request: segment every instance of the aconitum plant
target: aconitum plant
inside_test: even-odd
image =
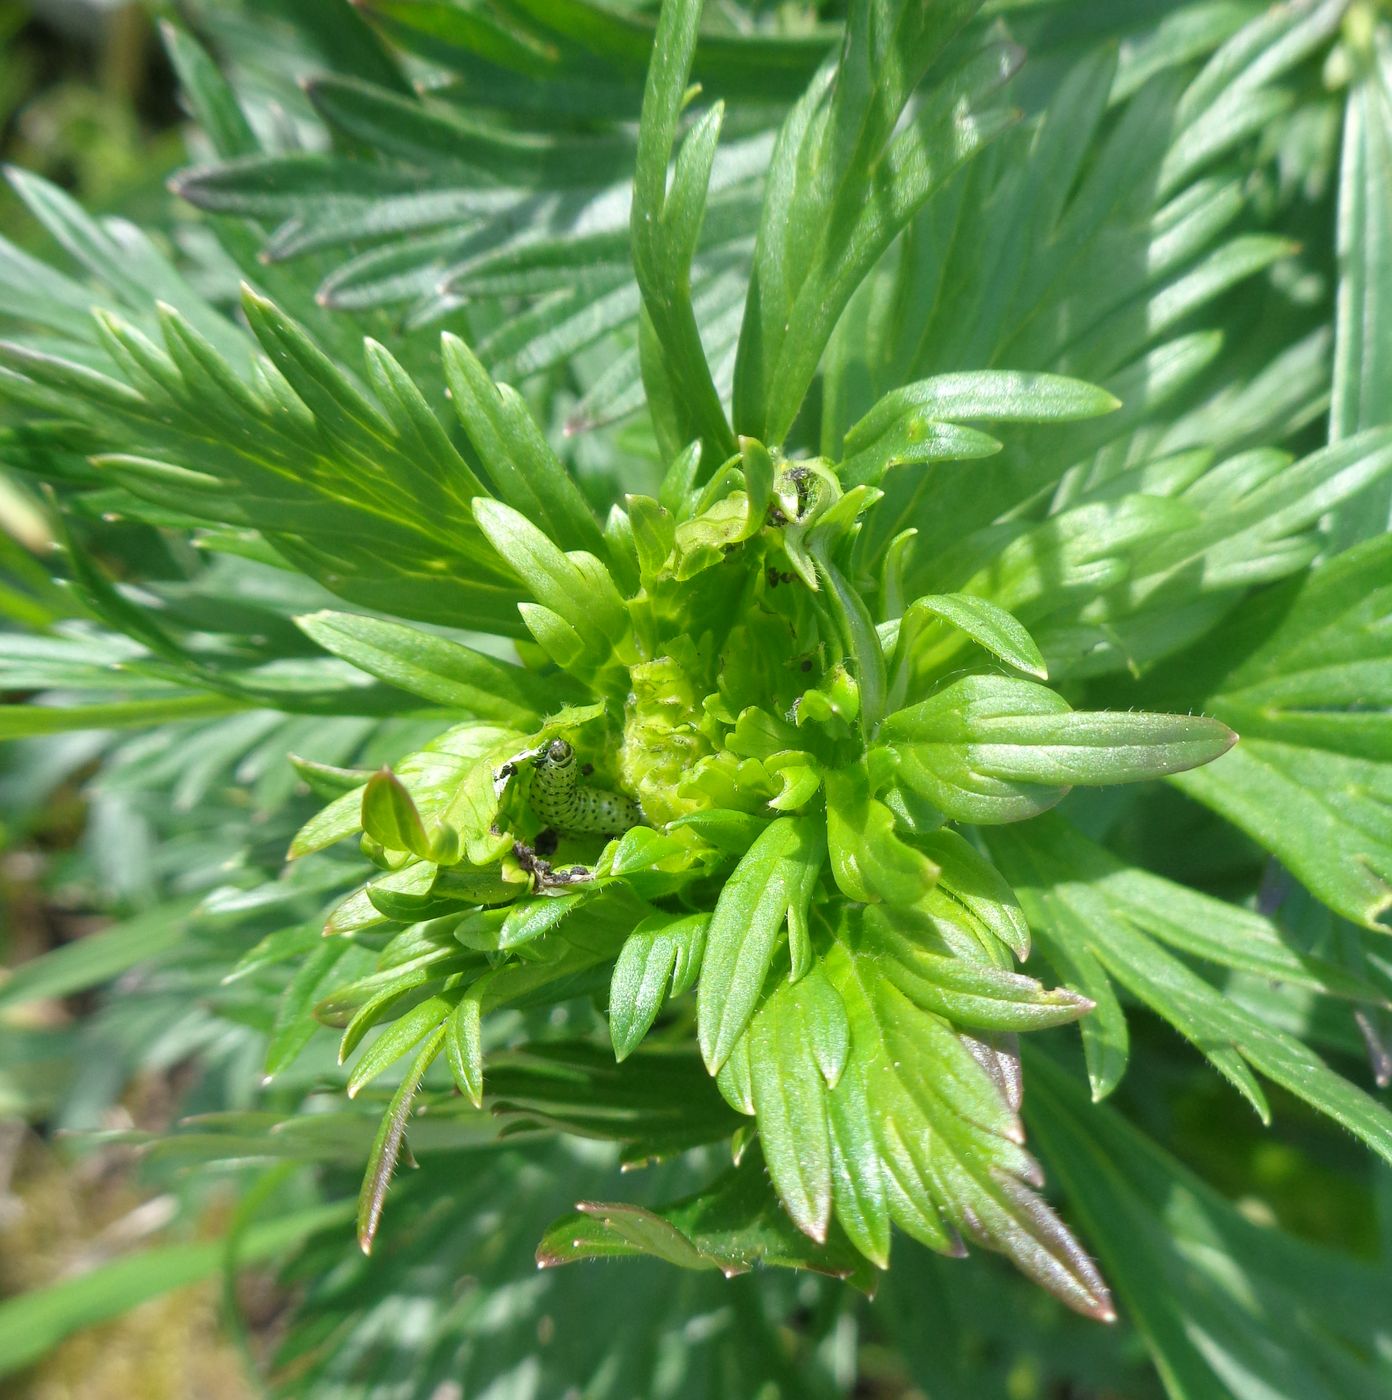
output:
[[[4,245],[6,463],[52,485],[81,623],[53,604],[34,638],[7,632],[15,688],[50,693],[0,713],[8,735],[155,726],[143,762],[185,812],[257,772],[282,775],[221,833],[234,876],[177,920],[242,1004],[276,1108],[222,1121],[227,1161],[273,1154],[365,1168],[356,1216],[362,1250],[390,1233],[396,1195],[413,1220],[511,1209],[505,1178],[486,1196],[388,1188],[415,1153],[549,1152],[557,1135],[609,1141],[625,1165],[677,1164],[673,1194],[618,1187],[532,1229],[540,1265],[637,1255],[731,1276],[772,1265],[833,1275],[869,1293],[904,1250],[996,1251],[1080,1314],[1135,1320],[1172,1395],[1259,1394],[1263,1374],[1313,1397],[1376,1393],[1387,1321],[1347,1306],[1292,1360],[1314,1249],[1248,1222],[1105,1101],[1128,1077],[1163,1082],[1204,1059],[1268,1122],[1267,1080],[1392,1161],[1392,1117],[1373,1094],[1392,973],[1382,946],[1392,905],[1392,547],[1392,279],[1387,268],[1392,30],[1374,5],[851,0],[842,16],[664,0],[659,14],[574,0],[325,4],[281,7],[308,68],[278,127],[253,100],[244,47],[226,80],[187,29],[165,35],[203,144],[172,185],[186,212],[148,236],[18,172],[15,189],[85,274],[83,283]],[[340,1067],[312,1059],[335,1029]]]

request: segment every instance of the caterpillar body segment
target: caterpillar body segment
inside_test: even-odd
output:
[[[573,748],[567,741],[556,739],[546,745],[535,759],[530,801],[533,811],[551,828],[561,834],[597,833],[616,835],[644,822],[643,814],[635,801],[620,794],[583,785],[580,781],[580,768]]]

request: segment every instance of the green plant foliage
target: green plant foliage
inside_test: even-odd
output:
[[[1070,1310],[1133,1326],[1171,1396],[1371,1395],[1386,1378],[1387,1321],[1352,1300],[1387,1269],[1373,1260],[1372,1185],[1392,1160],[1391,21],[1367,0],[1278,4],[854,0],[834,18],[811,7],[607,6],[586,0],[248,4],[168,26],[165,41],[202,132],[174,233],[93,217],[38,176],[11,180],[69,272],[0,240],[0,459],[64,539],[64,594],[17,544],[1,555],[1,735],[60,769],[61,741],[97,730],[95,793],[143,816],[162,863],[131,917],[0,982],[0,1008],[150,968],[151,994],[102,1012],[132,1048],[140,1017],[197,988],[183,1045],[235,1057],[258,1085],[161,1138],[133,1135],[153,1163],[312,1171],[337,1226],[243,1225],[254,1246],[314,1228],[289,1273],[306,1281],[272,1379],[280,1393],[850,1394],[859,1290],[891,1299],[867,1334],[892,1337],[925,1394],[986,1394],[965,1353],[925,1361],[896,1321],[900,1269],[932,1293],[929,1253],[1001,1255]],[[1362,1211],[1358,1261],[1254,1223],[1151,1138],[1206,1084],[1206,1061],[1317,1190],[1336,1156]],[[591,1313],[635,1338],[623,1356],[576,1336],[587,1286],[547,1275],[525,1299],[517,1259],[648,1259]],[[382,1340],[408,1299],[420,1349],[402,1382]],[[254,20],[279,26],[302,90],[277,79]],[[1220,1186],[1253,1195],[1256,1148],[1235,1147]],[[345,1248],[346,1171],[359,1179],[356,1234],[367,1263]],[[1085,1384],[1124,1392],[1123,1342]],[[532,1358],[527,1327],[561,1317],[565,1340]],[[1061,1379],[1086,1348],[1060,1348],[1043,1371]]]

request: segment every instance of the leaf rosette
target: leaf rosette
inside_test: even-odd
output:
[[[341,1032],[365,1249],[410,1140],[466,1146],[564,1132],[617,1144],[625,1165],[678,1157],[709,1184],[666,1206],[588,1200],[546,1232],[539,1263],[648,1254],[692,1270],[815,1269],[871,1289],[896,1231],[944,1254],[994,1249],[1082,1313],[1112,1316],[1095,1264],[1046,1201],[1025,1122],[1152,1342],[1183,1353],[1194,1276],[1232,1303],[1276,1253],[1246,1269],[1210,1247],[1229,1218],[1190,1182],[1187,1256],[1173,1240],[1173,1163],[1129,1143],[1108,1107],[1085,1119],[1053,1058],[1021,1037],[1076,1021],[1095,1100],[1116,1090],[1132,1052],[1126,998],[1172,1026],[1266,1120],[1265,1079],[1392,1157],[1386,1110],[1310,1048],[1346,1049],[1288,993],[1386,1012],[1386,961],[1353,947],[1390,901],[1386,535],[1392,436],[1358,365],[1383,363],[1385,65],[1343,3],[1192,6],[1150,31],[1116,7],[1073,55],[1049,38],[1058,6],[854,0],[843,30],[717,32],[693,0],[667,0],[657,19],[590,3],[478,8],[369,2],[336,49],[347,70],[306,85],[323,147],[273,150],[189,34],[170,30],[172,53],[219,160],[176,177],[255,286],[215,307],[155,241],[16,174],[17,192],[100,291],[0,242],[2,444],[21,469],[59,479],[73,592],[91,626],[26,579],[0,603],[44,635],[6,637],[7,687],[44,703],[4,706],[0,735],[188,721],[209,741],[168,757],[174,812],[195,807],[243,753],[305,748],[295,770],[327,805],[304,823],[285,878],[208,901],[198,917],[290,908],[227,981],[285,972],[262,1066],[285,1078],[320,1024]],[[1129,862],[1075,789],[1168,780],[1253,838],[1343,922],[1327,942]],[[1298,186],[1333,187],[1311,152],[1334,128],[1297,94],[1350,86],[1341,176],[1338,342],[1331,372],[1308,311],[1323,277],[1277,232],[1249,232]],[[148,534],[183,531],[216,560],[187,579],[116,585],[86,549],[81,521],[118,512]],[[6,983],[0,1000],[128,966],[175,936],[156,920]],[[1000,101],[1022,58],[1005,27],[1045,40],[1025,115]],[[560,430],[606,427],[646,405],[637,447],[620,430],[562,460]],[[1300,442],[1333,398],[1328,444],[1298,458],[1253,442]],[[1281,193],[1245,153],[1270,130]],[[1136,1283],[1151,1261],[1176,1280],[1161,1304]],[[1099,1169],[1102,1149],[1135,1154],[1135,1181]],[[304,1141],[345,1127],[312,1114],[287,1126]],[[1230,317],[1224,293],[1244,283],[1261,315]],[[431,80],[407,82],[375,23]]]
[[[385,940],[376,971],[328,994],[319,1015],[342,1025],[345,1060],[383,1023],[349,1075],[353,1092],[406,1054],[445,1056],[468,1099],[484,1103],[495,1012],[608,981],[607,1013],[616,1055],[634,1076],[645,1073],[644,1041],[696,1048],[730,1110],[753,1119],[773,1190],[812,1251],[848,1247],[886,1266],[892,1225],[949,1254],[970,1241],[1001,1250],[1080,1310],[1109,1316],[1106,1286],[1038,1193],[1040,1170],[1020,1144],[1018,1034],[1085,1016],[1093,1002],[1019,973],[1031,939],[1020,905],[975,829],[1037,817],[1075,786],[1144,781],[1195,767],[1223,754],[1235,736],[1213,718],[1079,710],[1043,681],[1048,669],[1028,630],[992,598],[971,592],[905,597],[913,540],[896,547],[880,580],[864,579],[858,541],[883,492],[869,481],[843,486],[840,462],[789,459],[746,437],[737,453],[702,473],[699,446],[678,455],[657,498],[632,495],[612,512],[599,550],[569,549],[507,501],[480,496],[472,511],[499,564],[528,596],[518,607],[532,642],[520,667],[406,626],[321,612],[300,622],[316,642],[369,673],[472,715],[420,752],[367,777],[307,824],[291,849],[300,856],[355,833],[380,872],[328,914],[327,933]],[[872,427],[911,406],[1056,420],[1108,411],[1112,403],[1082,383],[983,374],[971,385],[904,396],[868,417]],[[558,751],[591,801],[583,824],[540,788]],[[527,732],[497,726],[495,698],[543,717]],[[709,1124],[741,1149],[745,1136],[717,1112]],[[378,1197],[388,1172],[374,1163],[368,1195]]]

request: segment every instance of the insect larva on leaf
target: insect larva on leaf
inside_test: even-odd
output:
[[[641,811],[635,802],[620,794],[583,785],[579,781],[579,770],[574,749],[567,741],[556,739],[547,744],[535,758],[530,800],[534,812],[552,829],[563,834],[601,833],[618,834],[644,821]]]

